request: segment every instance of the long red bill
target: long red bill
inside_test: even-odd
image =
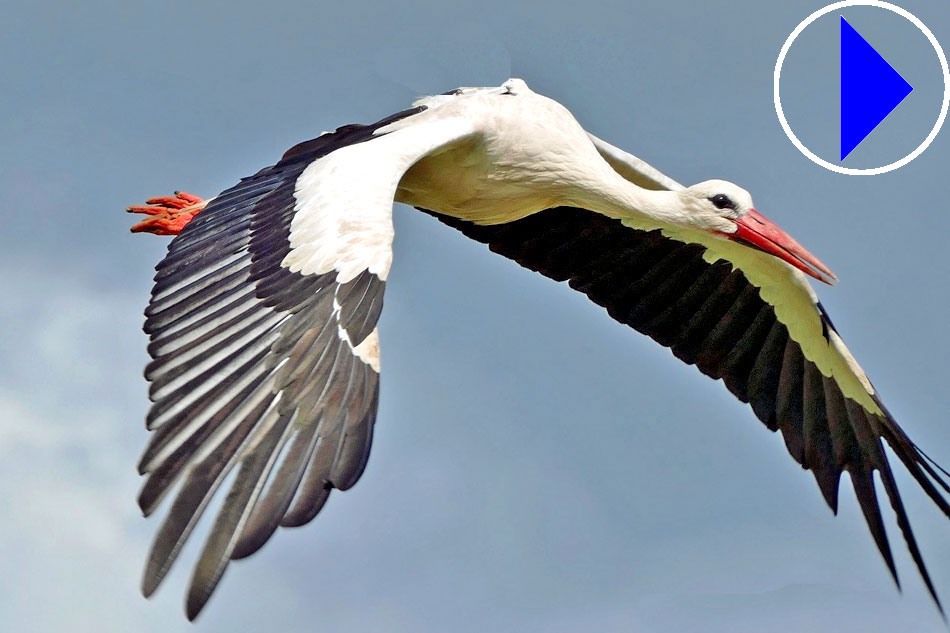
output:
[[[754,208],[740,218],[736,219],[737,231],[726,236],[731,240],[753,246],[784,261],[808,275],[831,286],[838,278],[819,260],[774,223]]]

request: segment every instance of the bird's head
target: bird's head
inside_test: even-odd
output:
[[[722,236],[732,241],[773,255],[817,280],[830,284],[837,280],[836,276],[819,260],[773,222],[756,210],[750,194],[740,187],[727,181],[708,180],[686,188],[682,193],[689,223],[697,228]]]

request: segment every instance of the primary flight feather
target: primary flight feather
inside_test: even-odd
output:
[[[412,205],[518,263],[586,294],[615,318],[670,348],[676,357],[724,383],[772,431],[781,431],[791,457],[813,473],[826,501],[836,512],[840,474],[846,470],[872,535],[896,582],[897,576],[873,481],[876,470],[913,560],[934,600],[940,604],[912,531],[884,447],[885,443],[944,514],[949,514],[947,473],[925,456],[896,423],[826,315],[805,275],[830,284],[836,278],[825,265],[754,208],[750,194],[733,184],[715,179],[685,188],[637,158],[587,133],[564,107],[513,78],[497,88],[464,88],[419,100],[410,108],[371,125],[348,125],[291,148],[281,160],[207,201],[183,192],[128,209],[149,216],[131,230],[176,236],[158,269],[145,324],[152,360],[146,369],[152,403],[146,422],[152,434],[138,467],[147,478],[138,500],[145,515],[151,514],[169,491],[177,488],[146,563],[142,589],[147,596],[157,588],[222,482],[233,477],[194,572],[185,608],[190,619],[201,611],[231,560],[254,554],[278,528],[304,525],[319,513],[333,489],[347,490],[360,478],[369,455],[379,395],[380,345],[376,328],[392,258],[393,201]]]

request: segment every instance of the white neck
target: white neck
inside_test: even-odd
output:
[[[620,219],[643,217],[670,224],[682,224],[686,215],[680,192],[664,190],[660,191],[644,189],[629,181],[610,169],[609,172],[602,173],[578,187],[574,194],[576,204],[611,218]]]

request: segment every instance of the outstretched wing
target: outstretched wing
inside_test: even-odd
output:
[[[893,576],[898,578],[876,495],[873,474],[877,470],[912,557],[934,600],[940,605],[912,531],[884,449],[884,441],[943,512],[950,517],[950,507],[944,494],[950,491],[944,471],[923,454],[896,423],[845,346],[802,274],[772,256],[714,237],[680,228],[610,219],[584,209],[561,207],[546,210],[510,224],[481,226],[433,213],[443,222],[527,268],[568,284],[608,310],[609,316],[640,331],[671,350],[676,357],[723,383],[740,401],[749,403],[757,417],[772,431],[781,430],[788,451],[799,464],[812,471],[829,506],[836,512],[840,474],[847,471],[872,535]]]
[[[153,404],[146,420],[152,436],[138,467],[148,477],[138,501],[147,516],[176,484],[180,485],[148,558],[142,588],[147,596],[158,587],[213,495],[237,465],[237,471],[196,567],[187,599],[187,617],[194,618],[206,603],[230,560],[246,556],[260,548],[279,526],[300,526],[319,513],[332,488],[347,489],[359,479],[369,455],[378,397],[378,344],[376,326],[392,256],[392,203],[399,179],[416,160],[471,133],[465,120],[421,116],[423,105],[368,126],[350,125],[294,147],[280,161],[215,197],[172,243],[157,271],[145,327],[153,360],[146,369]]]

